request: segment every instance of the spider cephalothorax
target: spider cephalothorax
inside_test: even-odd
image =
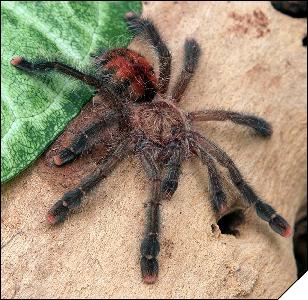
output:
[[[85,74],[60,62],[46,62],[32,63],[20,57],[13,58],[11,62],[15,67],[28,71],[43,71],[54,69],[83,81],[97,89],[97,93],[107,93],[114,99],[113,108],[105,112],[99,121],[86,127],[74,137],[70,145],[53,158],[54,162],[59,167],[77,158],[92,146],[97,132],[105,129],[115,123],[125,126],[124,137],[109,155],[101,161],[96,170],[81,181],[76,188],[68,192],[52,206],[47,216],[48,221],[53,224],[63,221],[68,215],[71,209],[80,205],[85,195],[114,169],[122,159],[130,153],[137,154],[141,160],[152,186],[152,191],[148,206],[148,221],[141,247],[141,269],[143,281],[147,283],[154,283],[158,275],[159,231],[159,213],[162,201],[171,198],[177,188],[182,162],[194,155],[199,157],[208,170],[211,202],[215,212],[222,213],[227,209],[226,197],[220,176],[217,170],[215,160],[227,169],[231,180],[248,204],[252,205],[260,217],[267,222],[274,231],[285,237],[291,236],[291,229],[287,222],[268,204],[258,197],[252,188],[245,180],[231,158],[214,143],[194,130],[193,126],[196,121],[229,121],[252,128],[259,135],[267,137],[272,134],[271,126],[261,118],[236,112],[220,110],[207,110],[187,113],[176,106],[180,100],[196,69],[199,60],[200,50],[198,43],[192,39],[185,41],[183,68],[170,95],[166,96],[169,85],[171,66],[171,55],[152,22],[138,17],[132,13],[128,13],[125,18],[134,35],[140,35],[154,46],[159,59],[159,74],[156,78],[152,66],[139,54],[129,49],[116,49],[104,53],[94,59],[98,72],[96,77]]]

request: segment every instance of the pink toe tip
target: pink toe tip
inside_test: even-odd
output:
[[[127,18],[131,18],[136,16],[134,12],[130,11],[126,13],[125,16]]]
[[[227,205],[224,203],[222,203],[219,208],[219,213],[221,214],[225,213],[227,209]]]
[[[291,236],[292,232],[292,230],[290,226],[288,226],[284,231],[282,234],[283,237],[287,237],[286,238]]]
[[[53,224],[57,223],[56,222],[56,219],[54,215],[50,213],[47,214],[47,219],[48,223]]]
[[[143,282],[147,284],[152,284],[156,282],[157,278],[157,276],[155,275],[148,275],[143,277]]]
[[[19,56],[18,56],[14,58],[9,62],[13,65],[16,66],[20,64],[22,62],[23,58]]]
[[[53,162],[54,160],[55,165],[60,166],[62,165],[62,161],[59,155],[57,155],[53,157]]]

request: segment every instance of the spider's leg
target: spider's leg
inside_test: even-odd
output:
[[[111,110],[104,114],[100,120],[94,123],[89,125],[76,135],[73,139],[69,146],[60,151],[59,154],[54,156],[53,159],[54,163],[58,166],[61,166],[73,160],[81,154],[92,147],[94,143],[95,136],[100,132],[108,127],[113,125],[121,117],[119,113]]]
[[[145,235],[140,247],[141,255],[141,262],[140,260],[142,278],[145,283],[152,284],[157,280],[158,272],[159,267],[158,266],[157,256],[160,250],[160,245],[158,240],[160,217],[160,213],[161,191],[161,182],[157,181],[153,182],[151,199],[148,205],[147,226]]]
[[[148,176],[152,183],[151,198],[148,205],[147,226],[145,231],[145,235],[140,247],[141,255],[141,271],[142,277],[144,282],[150,284],[155,282],[157,278],[158,274],[158,262],[156,258],[160,250],[160,247],[158,239],[159,229],[159,208],[162,195],[160,172],[159,168],[152,154],[147,150],[147,149],[143,149],[140,156],[145,170]]]
[[[261,118],[251,115],[247,115],[242,113],[222,110],[204,110],[206,111],[201,111],[191,112],[187,114],[188,118],[192,121],[230,121],[236,124],[244,125],[253,129],[258,134],[264,137],[271,136],[272,132],[272,127],[268,122]]]
[[[52,206],[47,215],[47,219],[51,224],[55,224],[64,221],[68,215],[68,214],[71,209],[80,205],[85,194],[91,190],[97,184],[103,179],[107,177],[110,173],[123,158],[128,155],[129,152],[132,151],[135,145],[134,138],[130,136],[120,143],[117,147],[114,152],[109,155],[101,162],[96,170],[85,178],[81,182],[76,188],[64,194],[64,196]]]
[[[260,199],[255,193],[251,186],[246,182],[238,169],[235,165],[231,158],[221,149],[214,143],[198,133],[194,131],[193,136],[197,143],[199,142],[201,147],[202,147],[217,160],[220,164],[228,169],[231,179],[233,183],[241,193],[249,204],[253,205],[259,217],[268,222],[271,228],[276,232],[285,237],[290,236],[292,232],[290,226],[284,218],[278,214],[276,212],[271,206]]]
[[[179,177],[181,173],[181,150],[178,144],[176,144],[172,143],[168,148],[166,152],[170,151],[171,154],[166,164],[167,168],[166,169],[166,174],[162,183],[162,187],[163,197],[165,199],[169,199],[172,197],[178,186]]]
[[[176,82],[172,92],[172,100],[176,102],[179,102],[182,96],[193,76],[197,67],[200,55],[200,48],[197,42],[193,39],[189,40],[185,40],[184,50],[184,63],[183,68]]]
[[[159,33],[154,24],[150,21],[139,17],[133,13],[131,11],[125,15],[125,19],[127,23],[130,30],[136,35],[141,35],[145,39],[151,43],[155,50],[158,56],[159,60],[159,84],[158,86],[159,92],[163,94],[166,93],[169,85],[171,69],[171,55],[166,45],[162,40]]]
[[[198,155],[204,165],[207,166],[209,179],[210,183],[211,198],[213,208],[215,212],[223,213],[226,209],[227,207],[226,198],[221,181],[221,179],[217,169],[215,165],[215,163],[211,156],[199,145],[196,145],[195,141],[190,141],[190,145],[192,149],[192,152]]]
[[[93,86],[97,88],[100,88],[102,84],[99,80],[94,77],[90,75],[85,74],[65,64],[56,61],[52,62],[47,61],[34,63],[28,61],[22,57],[16,57],[11,60],[11,64],[17,68],[25,71],[32,72],[38,72],[43,71],[56,70],[64,74],[75,78],[82,81],[91,86]]]
[[[158,238],[160,221],[159,218],[159,208],[162,200],[171,197],[175,191],[178,185],[178,180],[180,172],[181,153],[178,145],[171,145],[167,151],[171,151],[171,155],[168,159],[167,166],[166,175],[163,181],[161,179],[160,170],[156,161],[153,150],[155,151],[153,146],[145,141],[143,144],[141,151],[141,159],[147,175],[152,182],[152,193],[148,211],[148,221],[144,238],[141,244],[141,271],[144,283],[153,283],[156,281],[158,273],[158,263],[156,258],[160,249]]]

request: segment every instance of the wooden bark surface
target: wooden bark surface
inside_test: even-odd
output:
[[[185,161],[178,189],[171,201],[164,203],[162,209],[161,251],[159,255],[160,272],[158,283],[150,286],[141,283],[139,264],[139,248],[143,233],[145,220],[145,204],[150,191],[150,186],[137,158],[129,157],[87,197],[87,205],[59,226],[51,227],[45,222],[45,215],[50,206],[71,186],[79,181],[81,174],[93,168],[94,163],[90,161],[83,167],[80,161],[75,163],[79,170],[67,168],[65,174],[47,166],[44,156],[23,174],[2,188],[1,237],[1,297],[6,298],[221,298],[278,298],[296,279],[296,268],[293,252],[292,238],[284,239],[273,232],[266,223],[260,220],[252,209],[246,207],[236,191],[228,181],[225,170],[220,168],[228,188],[229,209],[239,206],[245,209],[245,223],[239,226],[240,237],[221,234],[209,200],[207,172],[198,160]],[[143,14],[154,21],[171,50],[173,57],[171,85],[181,69],[184,39],[192,36],[200,43],[202,50],[201,60],[195,77],[179,106],[188,111],[212,108],[221,108],[252,113],[268,120],[273,125],[274,135],[268,141],[255,136],[247,129],[227,123],[205,123],[198,126],[199,131],[212,139],[228,153],[257,192],[293,225],[306,202],[307,53],[301,42],[306,32],[306,20],[290,18],[274,10],[269,2],[144,2]],[[139,50],[151,59],[153,53],[136,40],[131,47]],[[69,177],[70,170],[76,171]]]

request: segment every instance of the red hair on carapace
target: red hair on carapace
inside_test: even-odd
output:
[[[114,74],[113,80],[117,82],[123,82],[128,81],[130,85],[132,91],[136,97],[136,102],[149,102],[153,99],[157,92],[157,79],[154,72],[153,68],[144,57],[132,50],[123,48],[118,48],[107,52],[100,56],[96,58],[96,62],[102,67],[106,70],[111,70]]]

